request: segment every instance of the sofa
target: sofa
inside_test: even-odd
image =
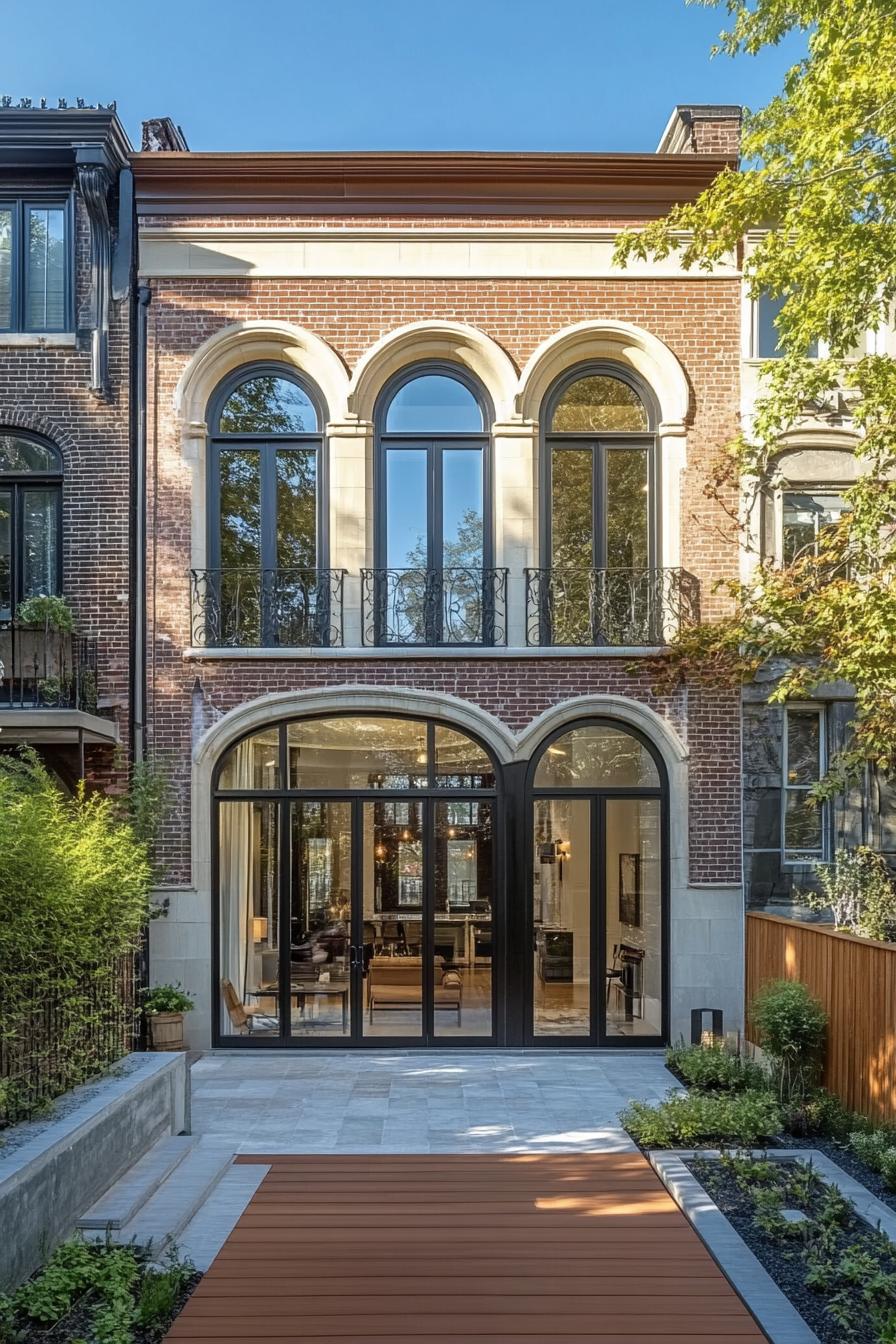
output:
[[[369,1020],[373,1022],[375,1011],[402,1010],[422,1005],[422,958],[418,956],[374,957],[369,964],[367,978],[367,1001]],[[433,996],[435,1009],[456,1012],[458,1027],[462,1021],[463,982],[460,972],[452,968],[445,968],[441,959],[436,959]]]

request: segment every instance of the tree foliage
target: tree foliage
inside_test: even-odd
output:
[[[145,845],[122,818],[116,801],[99,795],[66,797],[33,752],[0,757],[0,1026],[3,1072],[0,1082],[0,1125],[33,1110],[36,1101],[44,1102],[94,1074],[129,1048],[135,1008],[126,991],[131,981],[130,966],[146,925],[151,874]]]
[[[723,500],[737,484],[757,499],[775,484],[782,437],[844,389],[858,433],[859,481],[846,492],[849,511],[821,533],[817,554],[803,555],[785,566],[764,560],[746,583],[729,585],[735,613],[717,625],[686,632],[667,658],[664,678],[719,682],[751,677],[768,660],[788,660],[771,694],[775,700],[808,695],[821,684],[845,679],[855,687],[857,710],[853,743],[835,758],[822,792],[832,793],[857,776],[868,758],[886,771],[896,765],[896,364],[877,342],[874,353],[849,359],[866,332],[893,327],[896,273],[896,5],[887,0],[697,0],[726,10],[730,21],[717,50],[753,54],[798,30],[806,34],[806,56],[788,71],[781,92],[745,121],[743,171],[726,170],[695,201],[675,208],[664,220],[620,237],[617,260],[661,256],[679,247],[685,267],[708,268],[739,250],[748,231],[759,231],[744,266],[752,296],[764,291],[784,300],[777,324],[782,357],[766,363],[752,422],[738,439],[724,447],[708,491]],[[804,353],[821,340],[826,357],[810,360]]]

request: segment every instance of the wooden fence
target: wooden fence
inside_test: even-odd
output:
[[[763,984],[774,979],[800,980],[807,985],[828,1011],[829,1021],[824,1084],[851,1108],[874,1119],[896,1122],[896,946],[835,931],[831,928],[752,912],[747,917],[746,958],[746,986],[747,1006]],[[749,1019],[746,1034],[753,1039]]]

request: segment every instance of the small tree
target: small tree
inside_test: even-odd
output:
[[[801,1107],[819,1079],[823,1060],[823,1051],[828,1018],[826,1011],[805,985],[797,981],[779,980],[767,983],[755,997],[750,1007],[750,1017],[759,1034],[761,1047],[770,1060],[780,1102],[791,1109]]]
[[[853,850],[837,849],[833,864],[816,864],[815,869],[821,890],[817,893],[801,892],[800,897],[812,909],[819,911],[831,910],[837,927],[861,936],[888,942],[896,942],[896,886],[882,856],[863,845]]]

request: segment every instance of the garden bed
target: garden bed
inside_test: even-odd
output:
[[[695,1155],[682,1159],[764,1268],[823,1344],[889,1344],[896,1339],[896,1248],[886,1235],[866,1222],[836,1188],[825,1183],[810,1162],[726,1156],[717,1159]],[[797,1211],[804,1219],[790,1223],[784,1211]]]
[[[149,1248],[94,1243],[75,1238],[58,1247],[44,1267],[14,1293],[0,1298],[0,1340],[16,1344],[83,1344],[86,1340],[112,1344],[159,1344],[202,1277],[189,1261],[181,1261],[175,1253],[169,1253],[161,1264],[153,1264]]]

